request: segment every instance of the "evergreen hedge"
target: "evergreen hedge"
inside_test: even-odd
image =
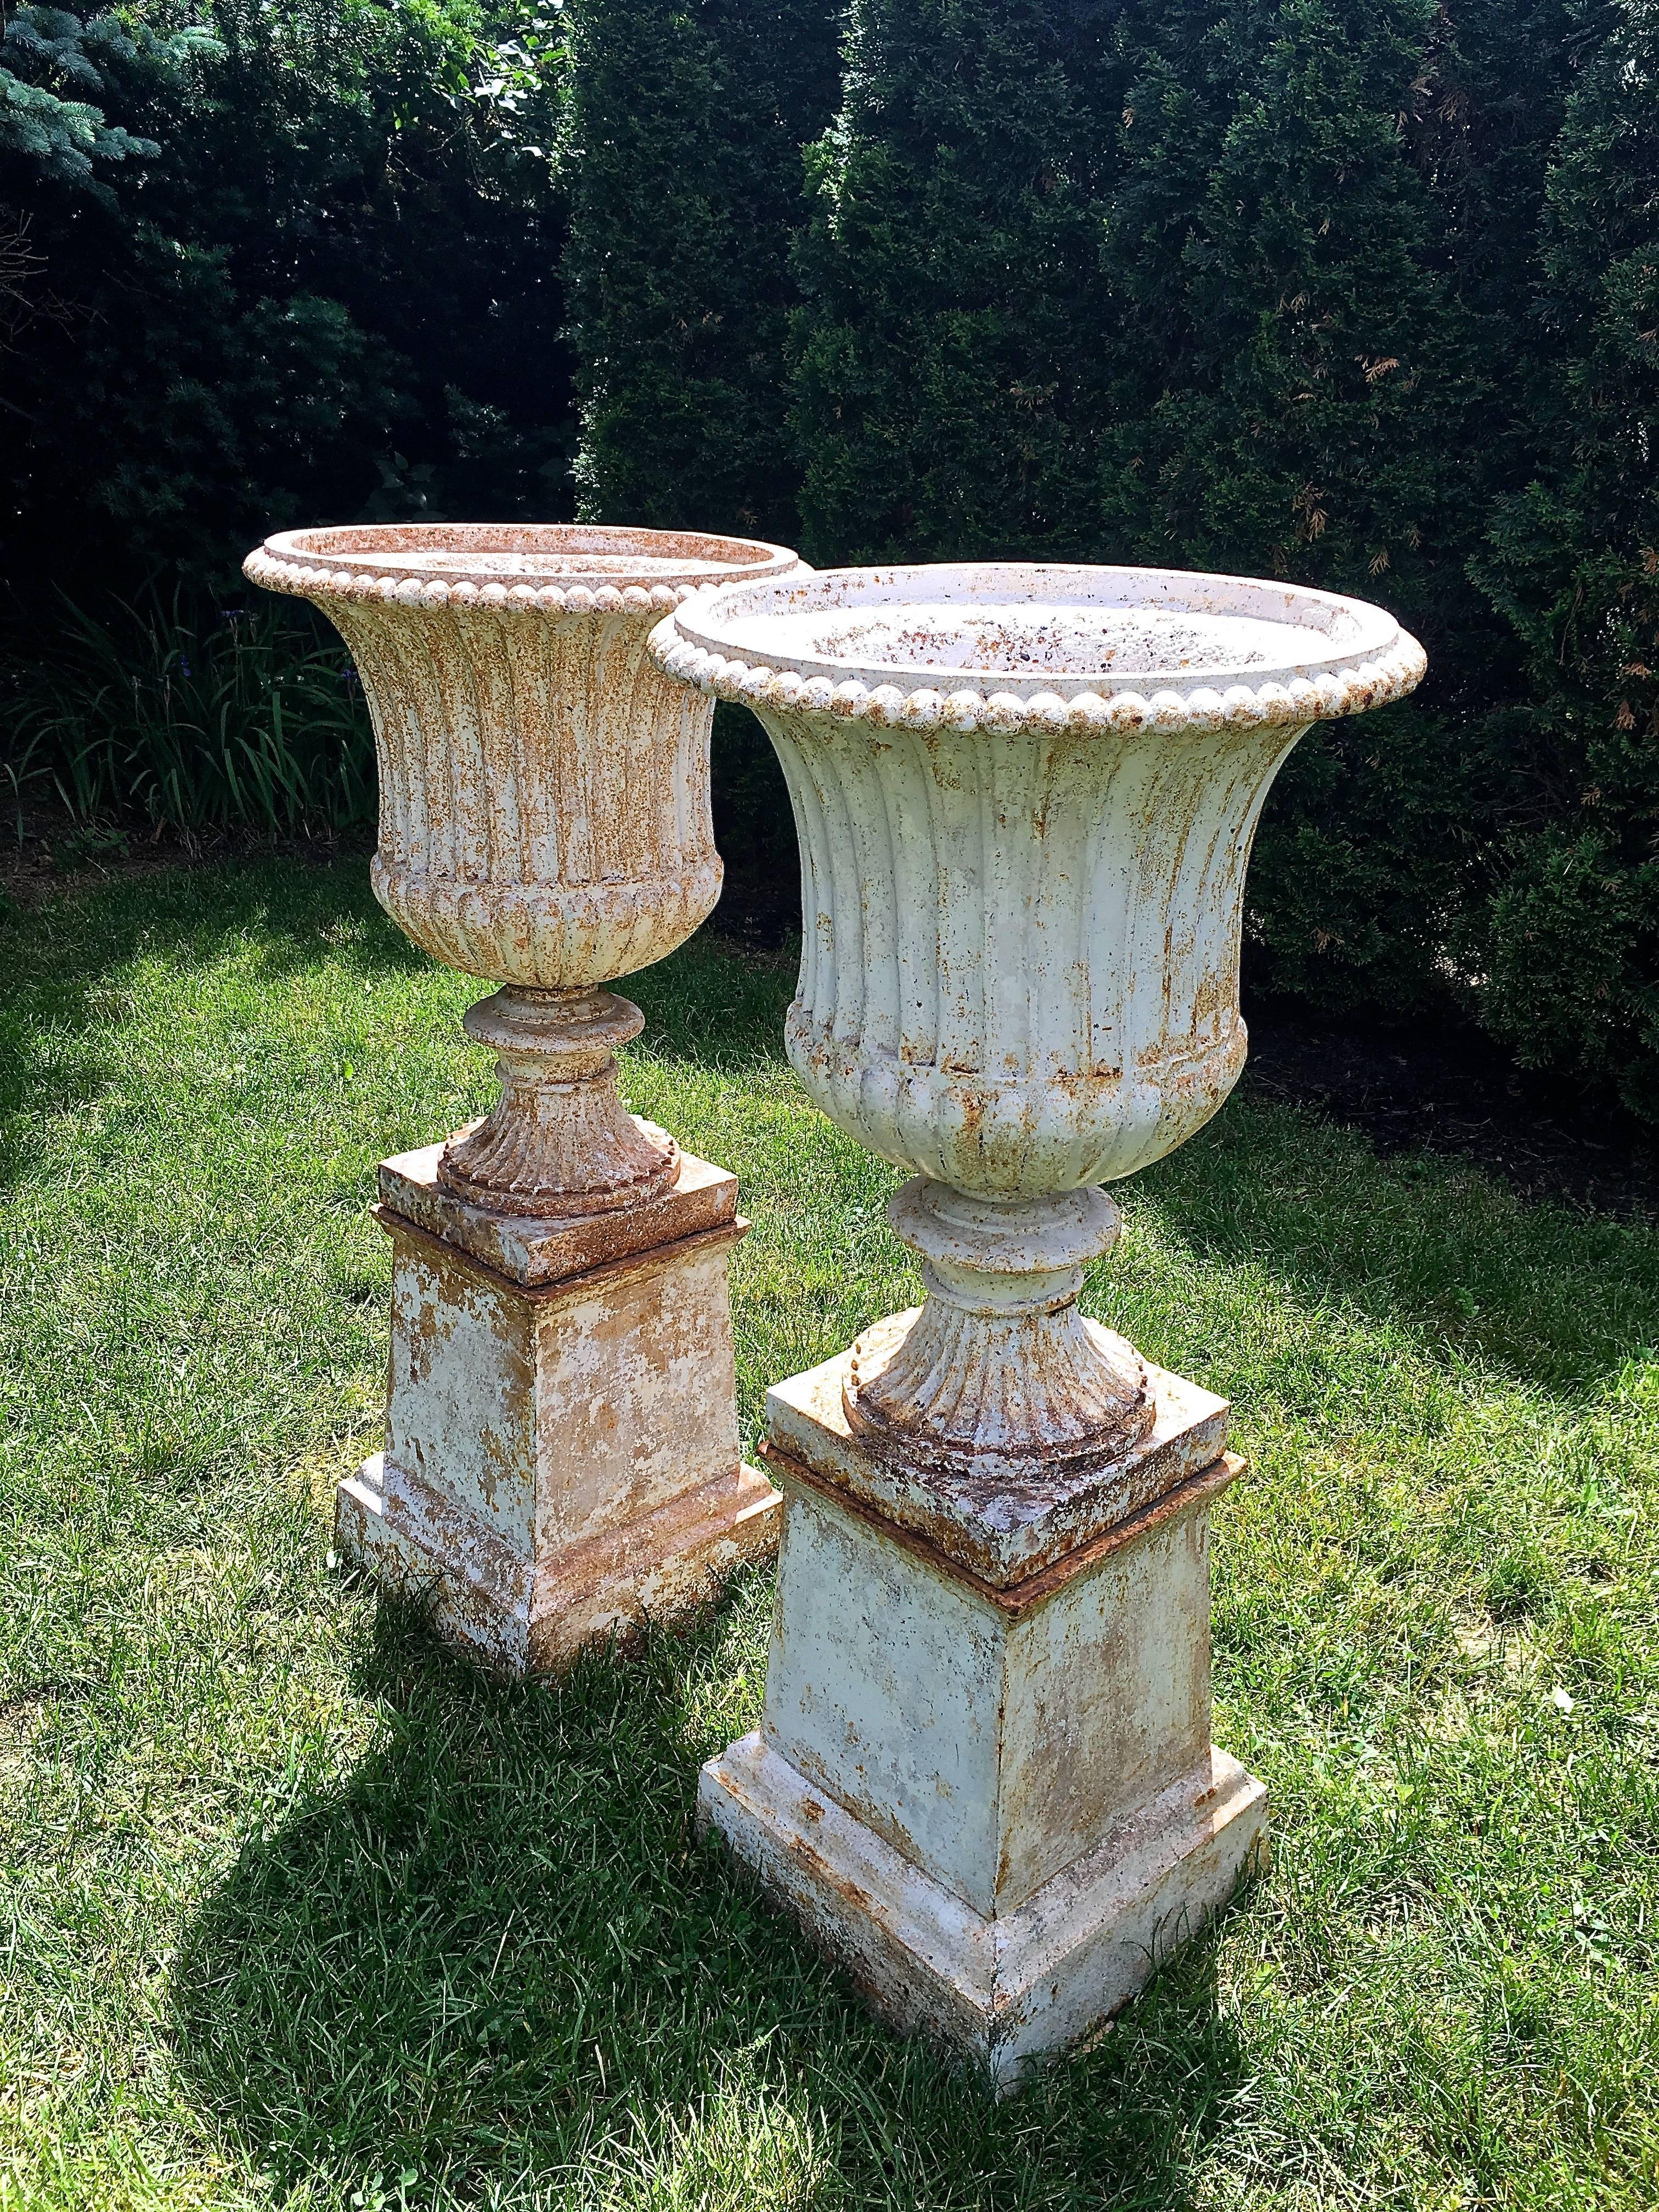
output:
[[[789,544],[799,543],[798,471],[789,422],[788,319],[796,295],[789,268],[790,242],[801,220],[802,147],[829,126],[841,92],[836,20],[825,0],[570,0],[573,63],[564,147],[573,204],[563,274],[570,306],[581,434],[576,465],[578,512],[588,519],[729,531]],[[717,839],[727,865],[726,913],[775,926],[799,906],[787,794],[766,738],[747,712],[720,707],[714,726],[713,793]]]
[[[570,241],[563,265],[576,351],[581,439],[577,464],[579,512],[661,527],[702,527],[790,541],[797,532],[795,463],[787,426],[787,334],[793,292],[787,265],[789,240],[801,217],[801,146],[827,127],[840,94],[836,21],[823,0],[569,0],[574,64],[565,141],[572,198]]]
[[[1498,501],[1474,574],[1522,647],[1518,694],[1500,718],[1497,817],[1503,840],[1487,917],[1483,1016],[1526,1064],[1557,1064],[1617,1085],[1629,1106],[1659,1121],[1659,5],[1630,0],[1589,19],[1606,27],[1585,57],[1549,167],[1535,309],[1541,334],[1541,371],[1528,385],[1538,415],[1526,486]]]
[[[1281,777],[1259,836],[1248,924],[1257,978],[1330,1008],[1472,1013],[1526,1060],[1559,1066],[1659,1117],[1659,0],[134,0],[88,10],[0,0],[0,563],[27,664],[68,592],[103,619],[108,594],[187,584],[223,606],[245,545],[282,523],[416,514],[585,515],[738,529],[797,542],[814,561],[1024,554],[1226,568],[1322,583],[1383,599],[1425,638],[1432,673],[1417,700],[1311,737]],[[716,724],[720,836],[739,874],[793,878],[787,805],[759,730],[735,710]]]
[[[574,337],[588,394],[580,470],[591,512],[691,520],[799,514],[801,548],[817,562],[1004,555],[1138,562],[1280,575],[1382,599],[1425,639],[1432,675],[1413,702],[1316,732],[1293,758],[1263,819],[1249,921],[1261,978],[1331,1009],[1474,1012],[1525,1060],[1571,1068],[1659,1118],[1659,0],[849,0],[836,116],[813,137],[811,100],[721,104],[718,152],[702,99],[659,98],[649,69],[575,70],[584,120]],[[749,27],[779,10],[580,0],[590,20],[625,18],[706,82],[743,76]],[[695,257],[643,236],[635,204],[678,160],[689,180],[665,238],[743,239],[700,279]],[[590,192],[600,142],[634,179],[634,197]],[[840,12],[820,1],[789,12],[799,52]],[[789,306],[787,435],[779,425],[781,302]],[[764,170],[766,191],[742,198],[744,164]],[[795,198],[780,185],[799,146],[805,167]]]

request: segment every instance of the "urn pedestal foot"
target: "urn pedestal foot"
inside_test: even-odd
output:
[[[441,1147],[436,1173],[438,1183],[457,1199],[496,1212],[541,1218],[620,1211],[673,1189],[678,1174],[678,1146],[666,1133],[628,1114],[618,1096],[616,1048],[640,1033],[644,1017],[634,1003],[604,988],[543,989],[509,985],[468,1009],[462,1024],[470,1038],[495,1051],[503,1089],[493,1112]]]
[[[769,1393],[766,1467],[788,1498],[761,1729],[704,1767],[699,1808],[817,1942],[848,1964],[874,2008],[902,2031],[926,2031],[965,2057],[1004,2094],[1035,2063],[1082,2038],[1133,1996],[1167,1954],[1224,1905],[1266,1842],[1266,1790],[1211,1741],[1208,1525],[1210,1504],[1243,1468],[1224,1449],[1225,1403],[1177,1376],[1148,1369],[1155,1421],[1119,1465],[988,1494],[973,1481],[875,1456],[846,1418],[847,1354]]]
[[[623,1212],[538,1220],[470,1206],[443,1188],[437,1145],[382,1164],[378,1217],[394,1243],[387,1444],[338,1491],[336,1522],[338,1547],[390,1584],[431,1600],[440,1632],[509,1674],[562,1667],[586,1644],[683,1616],[708,1600],[738,1565],[768,1556],[776,1544],[781,1499],[739,1454],[727,1278],[730,1249],[747,1228],[736,1214],[736,1178],[708,1163],[678,1153],[674,1185]]]
[[[1155,1416],[1145,1362],[1126,1340],[1082,1316],[1077,1306],[1087,1263],[1109,1252],[1121,1228],[1119,1210],[1103,1191],[1089,1188],[1030,1199],[989,1199],[917,1176],[896,1192],[885,1210],[896,1234],[917,1255],[927,1297],[918,1312],[886,1317],[851,1347],[843,1392],[848,1425],[877,1454],[988,1486],[1050,1481],[1107,1468],[1123,1458],[1152,1426]]]

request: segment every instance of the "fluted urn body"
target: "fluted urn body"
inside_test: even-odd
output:
[[[1385,702],[1420,679],[1422,649],[1380,609],[1311,590],[1182,572],[991,564],[830,572],[728,588],[679,609],[653,635],[661,666],[702,693],[750,704],[769,732],[790,787],[801,852],[805,943],[787,1049],[814,1098],[836,1123],[912,1176],[890,1208],[896,1229],[921,1256],[927,1305],[878,1326],[854,1349],[846,1410],[855,1428],[921,1463],[1006,1481],[1121,1457],[1152,1425],[1145,1370],[1131,1348],[1076,1313],[1083,1267],[1115,1237],[1116,1212],[1097,1187],[1145,1167],[1193,1135],[1226,1098],[1245,1061],[1237,975],[1245,875],[1255,827],[1276,770],[1312,721]]]
[[[712,584],[780,575],[799,565],[786,549],[715,536],[572,526],[357,526],[272,537],[246,563],[252,581],[313,600],[342,634],[363,684],[374,728],[380,787],[380,836],[372,873],[376,896],[412,939],[444,963],[507,988],[468,1012],[468,1032],[498,1053],[505,1090],[495,1114],[449,1146],[440,1177],[456,1194],[504,1212],[550,1214],[615,1210],[672,1182],[677,1164],[672,1140],[627,1116],[616,1097],[614,1048],[642,1025],[636,1008],[599,986],[653,964],[680,945],[716,903],[723,872],[713,842],[708,777],[711,702],[664,678],[645,649],[653,623]]]

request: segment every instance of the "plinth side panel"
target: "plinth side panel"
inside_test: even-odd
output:
[[[1096,1845],[1103,1832],[1162,1789],[1170,1776],[1194,1767],[1208,1750],[1212,1722],[1207,1509],[1176,1516],[1120,1550],[1019,1621],[1009,1638],[1003,1722],[997,1898],[999,1911],[1007,1911]]]
[[[535,1423],[540,1460],[546,1474],[538,1491],[536,1532],[538,1550],[556,1549],[653,1511],[690,1489],[737,1469],[740,1459],[727,1279],[728,1249],[724,1244],[669,1257],[660,1266],[629,1272],[586,1294],[544,1306],[538,1313]]]
[[[536,1458],[534,1424],[535,1337],[532,1309],[524,1298],[484,1278],[460,1255],[450,1258],[434,1243],[395,1232],[386,1458],[435,1491],[448,1495],[517,1552],[528,1556],[532,1541]]]
[[[769,1744],[893,1847],[983,1913],[993,1909],[996,1863],[999,1739],[1005,1629],[994,1612],[952,1575],[933,1572],[861,1521],[814,1495],[795,1491],[787,1510],[763,1731]]]

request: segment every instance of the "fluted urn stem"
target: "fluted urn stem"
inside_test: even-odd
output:
[[[887,1208],[896,1235],[918,1255],[927,1297],[919,1311],[888,1317],[854,1346],[842,1396],[849,1425],[870,1448],[921,1468],[993,1484],[1003,1492],[1108,1467],[1126,1457],[1152,1426],[1157,1413],[1144,1362],[1126,1340],[1080,1314],[1077,1302],[1088,1262],[1110,1250],[1121,1226],[1117,1207],[1097,1188],[1013,1200],[970,1196],[925,1177],[912,1178]]]
[[[534,1217],[577,1216],[619,1210],[672,1186],[678,1170],[678,1149],[672,1136],[629,1115],[617,1094],[616,1048],[641,1032],[644,1018],[636,1005],[600,988],[544,989],[510,985],[467,1010],[463,1024],[472,1040],[496,1052],[503,1095],[490,1115],[447,1146],[438,1169],[438,1182],[455,1195],[495,1212]]]

